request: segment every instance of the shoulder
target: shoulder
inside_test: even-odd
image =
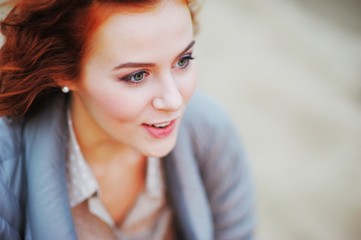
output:
[[[2,117],[0,120],[0,182],[2,187],[5,187],[9,190],[15,190],[16,180],[21,174],[19,170],[21,165],[22,165],[21,161],[22,143],[21,137],[22,133],[22,121],[15,121],[7,119]]]
[[[198,128],[221,127],[226,127],[226,126],[230,127],[230,122],[225,112],[221,106],[215,101],[201,92],[196,92],[189,102],[187,109],[184,116],[184,121],[186,126],[195,128],[200,129]]]
[[[235,129],[232,123],[227,114],[221,106],[215,101],[201,92],[196,92],[190,101],[184,116],[183,123],[184,126],[193,138],[202,138],[200,140],[206,141],[206,140],[215,136],[219,139],[236,133]]]
[[[236,129],[223,108],[216,102],[202,93],[198,92],[197,91],[189,103],[183,121],[183,127],[189,136],[193,146],[193,149],[198,157],[198,161],[202,162],[210,152],[210,149],[221,151],[225,151],[230,150],[235,151],[241,151],[238,134]]]
[[[190,103],[184,118],[184,126],[187,132],[192,145],[191,147],[199,167],[200,174],[202,178],[212,212],[212,216],[215,230],[214,236],[218,239],[252,239],[252,234],[255,222],[253,208],[254,202],[252,184],[247,156],[244,152],[236,130],[226,114],[218,104],[201,94],[197,93]]]
[[[2,203],[0,206],[0,238],[18,239],[20,230],[21,229],[24,203],[24,181],[25,175],[23,171],[23,166],[21,152],[22,148],[21,143],[21,121],[11,121],[5,118],[0,118],[0,196]]]
[[[13,157],[18,153],[19,153],[19,149],[21,140],[21,120],[17,121],[12,120],[5,117],[1,117],[0,120],[0,164],[3,165],[6,160]]]

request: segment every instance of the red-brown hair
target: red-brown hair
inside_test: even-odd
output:
[[[1,23],[1,31],[4,37],[4,43],[0,50],[0,116],[8,116],[14,118],[19,118],[26,114],[30,108],[46,100],[49,95],[59,92],[59,80],[75,80],[79,77],[81,65],[86,50],[87,40],[91,34],[104,19],[95,16],[103,6],[102,13],[114,4],[130,6],[140,10],[153,7],[162,0],[14,0],[6,2],[14,7]],[[195,24],[195,1],[187,0]],[[108,14],[101,14],[104,17]]]

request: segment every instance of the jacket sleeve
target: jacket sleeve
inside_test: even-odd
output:
[[[13,239],[15,240],[20,239],[20,235],[19,235],[18,231],[11,226],[9,224],[6,220],[1,217],[0,218],[0,239]]]
[[[212,213],[214,228],[214,239],[227,239],[248,240],[253,239],[253,232],[255,224],[253,191],[248,163],[242,148],[235,129],[232,125],[224,112],[215,104],[211,102],[202,107],[199,105],[197,114],[198,120],[188,126],[193,126],[194,140],[193,145],[196,149],[197,157],[204,185],[206,189]]]
[[[17,203],[14,196],[7,186],[7,181],[3,178],[7,175],[4,171],[4,160],[0,157],[0,239],[20,239],[20,233],[19,225],[18,221],[20,217],[16,217],[16,212],[18,208]]]
[[[21,187],[20,189],[21,181],[21,163],[17,161],[15,152],[19,150],[14,147],[13,141],[15,137],[14,131],[10,131],[6,122],[0,118],[0,239],[21,239],[21,232],[22,224],[21,222],[22,216],[19,198],[21,194]]]

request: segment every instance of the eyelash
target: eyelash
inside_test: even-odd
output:
[[[142,84],[144,78],[148,76],[149,76],[149,72],[145,70],[141,70],[139,71],[138,71],[134,73],[128,75],[124,77],[120,78],[120,80],[125,82],[130,85],[138,86],[138,85]],[[133,78],[137,75],[139,74],[141,74],[143,75],[141,80],[137,81],[132,80],[132,78]]]
[[[194,56],[193,58],[192,53],[188,54],[187,54],[179,59],[177,62],[177,63],[184,60],[187,60],[186,64],[183,66],[179,68],[181,69],[185,69],[189,64],[191,60],[194,60]]]
[[[144,78],[150,75],[150,73],[146,70],[141,70],[139,71],[138,71],[120,78],[121,81],[123,81],[132,86],[137,86],[141,85],[144,81]],[[194,58],[192,55],[192,53],[189,53],[180,58],[177,62],[177,64],[181,61],[187,60],[184,66],[179,66],[179,69],[182,70],[187,68],[188,67],[191,60],[194,60]],[[137,81],[131,80],[137,75],[139,74],[141,74],[143,75],[141,80]]]

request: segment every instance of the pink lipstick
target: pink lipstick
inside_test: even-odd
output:
[[[174,121],[165,122],[157,124],[142,124],[142,125],[152,137],[157,138],[164,138],[170,135],[173,131],[175,127],[176,120],[172,120]]]

